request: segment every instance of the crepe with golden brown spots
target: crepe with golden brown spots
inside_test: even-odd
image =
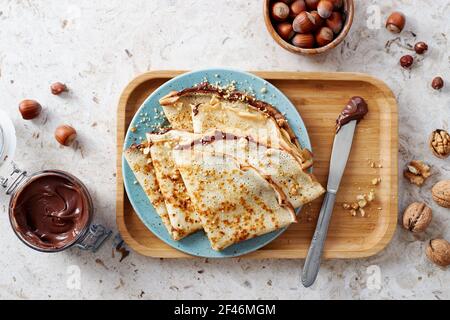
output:
[[[248,136],[241,137],[231,133],[226,133],[215,130],[212,130],[202,135],[195,140],[176,148],[196,151],[230,155],[235,158],[242,164],[247,164],[253,167],[264,176],[270,178],[283,192],[294,208],[298,208],[305,204],[310,202],[322,195],[325,191],[319,182],[317,182],[314,176],[304,171],[300,161],[294,154],[280,147],[272,147],[262,144]]]
[[[172,130],[164,134],[148,134],[147,136],[150,146],[150,152],[156,176],[161,193],[163,196],[171,224],[174,230],[176,230],[182,238],[197,231],[202,229],[200,219],[191,201],[179,171],[174,162],[172,155],[173,148],[184,141],[185,143],[194,139],[195,135],[186,131]]]
[[[190,197],[200,217],[203,227],[214,250],[222,250],[236,243],[288,226],[296,220],[294,209],[281,190],[268,178],[263,176],[252,166],[240,164],[235,158],[226,155],[200,152],[189,149],[174,149],[173,157],[185,184]]]
[[[146,147],[145,145],[133,145],[124,152],[124,156],[135,176],[136,180],[140,184],[157,213],[161,218],[164,225],[171,236],[175,240],[180,240],[181,238],[180,234],[172,226],[169,219],[169,215],[162,195],[159,188],[151,158],[149,154],[143,154]]]

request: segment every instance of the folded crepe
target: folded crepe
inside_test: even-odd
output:
[[[308,173],[303,170],[301,162],[290,152],[281,148],[272,147],[262,144],[247,136],[241,137],[231,133],[226,133],[215,130],[211,130],[185,145],[180,145],[175,149],[196,152],[207,152],[217,154],[223,154],[233,157],[241,164],[253,167],[262,175],[280,188],[295,209],[316,199],[323,194],[325,190],[313,175]]]
[[[180,240],[181,236],[177,230],[173,228],[169,218],[169,215],[165,203],[163,195],[161,193],[149,152],[149,148],[143,144],[138,145],[133,145],[124,152],[124,156],[134,174],[137,181],[141,186],[161,219],[163,224],[171,236],[175,240]]]
[[[222,131],[235,133],[241,136],[250,136],[262,143],[276,147],[280,146],[294,154],[301,162],[304,170],[312,166],[312,156],[309,150],[301,148],[293,131],[285,117],[272,105],[235,90],[231,91],[215,87],[205,82],[194,87],[171,93],[159,101],[171,125],[175,129],[187,130],[196,133],[204,133],[213,128]]]
[[[220,251],[238,242],[271,232],[280,228],[285,227],[296,221],[294,209],[280,189],[274,183],[251,166],[239,163],[237,159],[227,155],[196,151],[181,148],[173,150],[173,156],[191,199],[200,217],[203,227],[214,250]]]
[[[186,190],[183,180],[177,167],[172,157],[172,149],[180,143],[191,141],[196,135],[185,131],[171,130],[162,134],[148,134],[147,136],[150,147],[150,152],[152,161],[158,184],[166,206],[172,227],[179,235],[182,238],[202,229],[200,219]]]

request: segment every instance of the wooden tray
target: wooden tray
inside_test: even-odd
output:
[[[258,72],[254,73],[274,84],[296,105],[307,127],[312,144],[315,157],[314,173],[322,184],[326,185],[331,148],[333,140],[335,119],[350,97],[356,95],[363,96],[368,102],[370,111],[368,115],[358,126],[350,158],[341,184],[324,251],[325,258],[358,258],[371,256],[382,250],[390,241],[396,228],[397,218],[397,171],[398,133],[397,106],[395,98],[390,89],[381,81],[365,74],[344,73]],[[124,91],[121,97],[118,109],[117,144],[117,226],[124,240],[132,249],[146,256],[166,258],[177,258],[189,256],[168,246],[153,235],[141,222],[134,212],[124,191],[122,172],[122,153],[124,138],[129,124],[136,111],[148,96],[162,84],[183,72],[179,71],[154,71],[142,75],[133,80]],[[293,225],[279,238],[264,248],[247,256],[254,258],[302,258],[306,256],[315,227],[322,199],[304,207],[299,223]],[[371,189],[375,189],[376,199],[366,210],[366,217],[351,216],[348,210],[342,208],[343,203],[354,202],[358,194],[366,193]],[[371,180],[378,177],[382,179],[380,186],[372,186]]]

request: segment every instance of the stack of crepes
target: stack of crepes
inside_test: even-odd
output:
[[[222,250],[236,243],[283,228],[296,221],[295,209],[315,199],[324,193],[324,189],[307,170],[312,164],[312,155],[308,150],[302,149],[284,116],[275,107],[238,91],[221,89],[205,82],[191,88],[171,93],[159,101],[171,125],[171,129],[147,134],[148,142],[138,145],[134,145],[125,151],[125,156],[138,181],[142,186],[171,236],[176,241],[200,230],[204,230],[214,250]]]

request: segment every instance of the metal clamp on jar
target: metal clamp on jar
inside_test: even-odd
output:
[[[14,126],[9,118],[4,112],[0,110],[0,186],[5,189],[7,195],[11,196],[9,204],[9,217],[11,225],[18,238],[34,250],[51,253],[65,250],[73,246],[86,250],[96,251],[109,236],[113,233],[101,225],[92,223],[94,212],[94,208],[91,196],[85,185],[76,177],[66,172],[57,170],[47,170],[30,174],[18,168],[13,161],[14,154],[16,147],[16,138]]]

